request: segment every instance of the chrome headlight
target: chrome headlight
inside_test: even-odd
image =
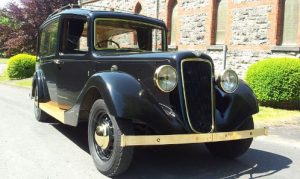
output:
[[[228,69],[224,71],[223,71],[221,75],[218,78],[218,82],[222,89],[223,90],[228,93],[233,93],[238,87],[239,82],[238,77],[238,76],[235,71],[231,70],[232,69]]]
[[[156,85],[161,91],[166,92],[170,92],[176,88],[178,80],[177,72],[172,66],[168,65],[163,65],[156,69],[154,76],[154,81]]]

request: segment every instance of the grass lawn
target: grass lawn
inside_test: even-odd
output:
[[[8,58],[0,58],[0,64],[6,64],[8,60]]]
[[[276,109],[268,107],[264,107],[260,106],[260,110],[258,114],[256,114],[253,116],[255,123],[256,126],[273,126],[292,125],[300,125],[300,110],[292,110]]]
[[[0,74],[0,83],[8,84],[9,85],[18,86],[22,87],[31,88],[32,80],[32,78],[28,78],[19,80],[10,80],[5,72],[2,74]]]

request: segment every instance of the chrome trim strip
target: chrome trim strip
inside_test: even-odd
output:
[[[215,127],[215,119],[214,102],[213,92],[214,85],[213,87],[214,80],[214,76],[212,64],[209,61],[197,58],[189,58],[187,59],[183,59],[181,62],[181,75],[183,90],[184,100],[185,104],[185,108],[189,124],[193,132],[198,133],[202,133],[193,128],[193,127],[190,120],[188,109],[186,97],[185,86],[184,76],[183,69],[183,64],[184,62],[193,61],[198,61],[208,63],[211,67],[211,92],[212,108],[212,122],[211,131],[209,132],[213,132]]]

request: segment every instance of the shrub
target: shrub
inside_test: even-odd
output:
[[[246,73],[245,79],[256,95],[258,100],[261,105],[273,107],[277,108],[294,109],[300,109],[300,59],[292,58],[270,58],[258,62],[250,66]]]
[[[35,70],[36,57],[28,54],[19,54],[10,58],[8,61],[7,73],[9,78],[12,79],[20,79],[27,78],[32,76]]]

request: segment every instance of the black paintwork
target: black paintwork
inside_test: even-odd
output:
[[[214,87],[216,88],[216,122],[217,126],[216,126],[218,131],[228,131],[236,129],[242,124],[243,120],[252,115],[258,112],[258,105],[256,99],[256,98],[253,92],[244,81],[240,80],[239,82],[239,86],[238,88],[234,93],[230,94],[223,92],[218,86]]]
[[[44,102],[50,100],[56,102],[60,105],[67,107],[65,114],[65,119],[67,124],[75,126],[83,115],[83,103],[91,91],[97,91],[104,100],[108,107],[110,114],[121,118],[129,119],[136,123],[141,123],[146,125],[159,134],[191,133],[185,114],[182,84],[180,76],[181,72],[180,65],[181,60],[188,58],[200,58],[209,61],[213,63],[210,57],[202,53],[186,51],[187,52],[167,52],[166,41],[164,45],[163,52],[133,53],[110,53],[102,54],[92,48],[94,43],[92,38],[88,38],[88,43],[90,47],[88,53],[80,55],[76,54],[72,55],[62,55],[58,49],[54,56],[44,59],[39,58],[37,69],[33,79],[33,87],[38,86],[39,90],[39,101]],[[215,85],[214,97],[213,102],[216,110],[215,119],[215,131],[228,131],[233,130],[243,123],[243,120],[257,112],[258,110],[256,99],[251,90],[244,82],[240,81],[239,87],[235,93],[231,94],[225,93]],[[102,17],[127,19],[145,22],[161,26],[166,33],[166,26],[162,21],[138,15],[124,13],[110,12],[96,12],[79,9],[66,10],[51,17],[41,26],[41,30],[50,21],[54,19],[62,19],[65,17],[86,18],[88,23],[88,35],[93,38],[93,32],[92,24],[95,18]],[[155,85],[153,79],[155,69],[164,64],[168,64],[176,68],[179,76],[179,81],[175,90],[169,93],[165,93],[159,90]],[[161,106],[165,106],[175,112],[175,116],[168,115]],[[115,64],[118,68],[117,72],[110,70]],[[61,60],[61,64],[54,64],[53,60]],[[84,120],[88,120],[86,115]]]

